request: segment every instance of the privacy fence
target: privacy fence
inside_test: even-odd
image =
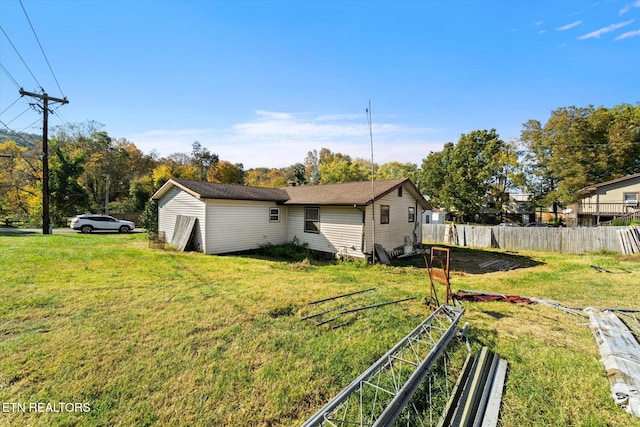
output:
[[[496,248],[511,250],[530,250],[551,251],[567,253],[582,253],[603,250],[622,251],[620,240],[617,231],[630,228],[613,226],[605,227],[557,228],[535,227],[512,227],[461,225],[437,224],[422,224],[422,240],[425,244],[434,243],[441,243],[462,246]]]

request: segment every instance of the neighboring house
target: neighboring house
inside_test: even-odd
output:
[[[535,221],[535,205],[532,201],[532,194],[528,193],[504,193],[504,204],[500,207],[493,195],[486,195],[486,204],[482,207],[480,212],[476,216],[477,221],[485,221],[489,223],[508,222],[514,222],[526,224]]]
[[[423,211],[422,222],[424,224],[444,224],[445,220],[446,212],[443,210],[435,207],[430,210]]]
[[[220,254],[252,250],[266,244],[281,244],[296,239],[301,243],[307,243],[309,249],[352,257],[363,258],[372,253],[374,242],[381,245],[387,252],[400,251],[407,245],[416,246],[421,243],[421,211],[432,208],[409,179],[395,179],[370,182],[355,182],[316,186],[298,186],[276,189],[175,179],[170,179],[151,198],[158,201],[158,225],[167,242],[171,242],[176,225],[185,217],[195,218],[193,233],[189,238],[191,247],[206,254]]]
[[[526,224],[535,221],[535,205],[533,202],[533,194],[529,193],[509,193],[507,202],[504,207],[504,210],[507,218]]]
[[[640,173],[635,174],[585,187],[577,192],[580,199],[578,203],[570,206],[571,212],[568,217],[575,225],[584,226],[591,226],[598,225],[605,221],[609,221],[619,217],[637,215],[640,211],[639,207],[640,195]]]

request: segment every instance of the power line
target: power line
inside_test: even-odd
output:
[[[61,94],[64,96],[64,94],[57,79],[49,61],[42,46],[28,15],[24,6],[21,0],[19,0],[21,6],[27,20],[30,26],[38,44],[48,66],[56,83]]]
[[[24,133],[25,131],[26,130],[30,128],[36,124],[36,123],[40,122],[41,119],[37,119],[37,120],[28,125],[21,130],[18,132],[20,132]]]
[[[31,109],[31,106],[28,107],[28,108],[18,115],[11,120],[7,122],[7,125],[11,124],[13,122],[23,115],[24,114]]]
[[[10,109],[10,108],[23,98],[21,97],[19,97],[11,104],[1,112],[0,111],[0,116]]]
[[[26,139],[21,135],[21,132],[17,132],[13,130],[5,123],[1,120],[0,119],[0,124],[4,126],[11,133],[19,138],[31,148],[35,148],[35,144],[34,144]]]
[[[20,54],[19,52],[7,34],[2,27],[0,25],[0,29],[5,36],[16,53],[33,78],[38,85],[40,89],[44,92],[44,90],[39,82]]]
[[[16,87],[16,88],[20,89],[20,85],[17,82],[4,66],[0,63],[0,67],[9,78]]]

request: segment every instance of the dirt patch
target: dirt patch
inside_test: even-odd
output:
[[[502,268],[512,269],[526,268],[542,264],[526,256],[519,255],[513,252],[499,252],[456,247],[451,247],[443,245],[438,246],[450,247],[450,275],[463,274],[483,274],[497,271]],[[412,257],[401,259],[395,259],[392,264],[398,266],[413,266],[419,268],[425,268],[425,262],[422,255],[416,255]]]

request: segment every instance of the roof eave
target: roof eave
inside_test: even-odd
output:
[[[199,199],[202,198],[200,194],[185,186],[178,182],[173,179],[169,179],[166,183],[161,186],[150,198],[150,200],[158,200],[164,196],[172,187],[177,187]]]

